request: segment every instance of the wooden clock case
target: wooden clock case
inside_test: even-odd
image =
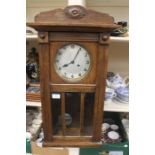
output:
[[[100,145],[101,131],[101,127],[103,119],[103,111],[105,87],[105,83],[107,75],[108,54],[109,38],[111,32],[120,26],[114,24],[114,18],[104,13],[96,12],[92,10],[88,10],[81,6],[73,5],[75,6],[69,6],[64,9],[58,9],[41,13],[35,16],[35,23],[28,23],[27,25],[37,30],[38,32],[39,50],[40,72],[41,98],[43,117],[44,142],[44,146],[54,146],[87,147],[95,147]],[[88,50],[91,57],[92,64],[91,65],[91,69],[87,75],[81,80],[77,82],[68,82],[62,79],[56,72],[54,68],[54,60],[56,53],[61,46],[69,44],[70,43],[79,44]],[[69,111],[72,116],[73,121],[77,118],[73,116],[76,112],[76,108],[77,108],[79,120],[78,123],[78,127],[74,128],[66,126],[65,115],[69,103],[70,106]],[[58,113],[60,114],[61,124],[59,127],[61,128],[59,134],[55,135],[55,126]],[[61,97],[60,100],[55,100],[51,99],[51,93],[59,93]],[[88,121],[90,132],[86,133],[85,119]],[[69,100],[68,94],[74,94]]]

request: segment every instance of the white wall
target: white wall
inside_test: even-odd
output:
[[[129,7],[128,9],[129,5],[129,0],[87,0],[86,3],[87,8],[89,8],[100,12],[104,12],[109,14],[115,18],[115,21],[125,20],[128,21],[129,15],[128,17],[129,11]]]
[[[118,42],[111,42],[109,50],[109,56],[108,71],[112,71],[116,73],[119,73],[123,76],[127,76],[129,73],[129,43],[127,42],[122,42],[124,43]]]
[[[31,22],[34,21],[34,16],[39,13],[43,11],[54,10],[52,9],[61,8],[65,8],[63,7],[67,6],[68,1],[66,0],[26,0],[27,4],[26,5],[26,20],[27,22]]]

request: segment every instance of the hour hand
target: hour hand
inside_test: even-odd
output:
[[[74,60],[70,62],[71,63],[65,64],[61,67],[67,67],[71,64],[74,64]]]
[[[61,67],[68,67],[69,64],[65,64]]]

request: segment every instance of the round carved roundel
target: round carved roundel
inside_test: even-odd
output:
[[[70,6],[66,7],[64,11],[66,15],[67,16],[71,18],[75,18],[75,19],[84,17],[86,15],[86,11],[83,7],[79,6],[75,6],[77,5],[73,6]]]

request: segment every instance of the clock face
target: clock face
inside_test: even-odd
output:
[[[75,82],[80,80],[84,78],[89,71],[90,70],[91,62],[90,56],[87,50],[81,46],[76,44],[69,44],[60,48],[57,52],[55,59],[55,69],[59,76],[65,80],[70,81],[71,81]]]

